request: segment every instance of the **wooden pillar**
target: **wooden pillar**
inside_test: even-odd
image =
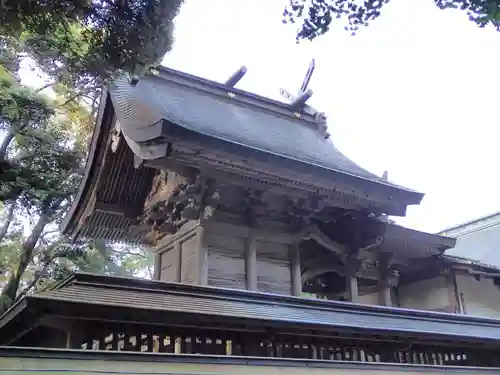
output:
[[[83,338],[82,331],[79,329],[73,329],[75,330],[70,330],[66,331],[66,346],[64,346],[68,349],[81,349],[82,344],[83,342]]]
[[[397,284],[398,280],[398,276],[397,271],[393,270],[391,266],[393,254],[391,253],[381,253],[379,256],[380,265],[379,284],[379,301],[380,305],[391,307],[394,306],[395,302],[393,296],[393,287]]]
[[[153,279],[156,280],[160,280],[161,270],[161,261],[162,257],[161,253],[157,252],[155,253],[154,268],[154,272]]]
[[[446,271],[445,275],[447,284],[448,296],[448,302],[451,312],[452,313],[463,314],[463,308],[461,302],[457,284],[456,279],[456,274],[454,269],[451,268]]]
[[[349,258],[346,263],[346,273],[345,271],[346,279],[346,283],[348,299],[351,302],[359,302],[359,295],[357,275],[358,264],[358,260],[354,258]]]
[[[257,269],[257,241],[253,232],[251,231],[247,239],[245,249],[245,258],[246,278],[246,282],[247,290],[256,291],[258,290]]]
[[[174,270],[175,274],[174,279],[177,282],[181,282],[182,258],[182,246],[180,242],[176,242],[172,251],[174,251],[175,261],[175,265]]]
[[[302,296],[302,283],[301,274],[300,253],[300,249],[298,244],[290,245],[290,265],[291,271],[292,293],[293,296]]]
[[[199,225],[196,229],[196,235],[198,243],[198,285],[208,285],[208,249],[204,245],[204,229],[203,225]]]
[[[381,288],[379,291],[379,303],[384,306],[392,307],[394,303],[393,304],[392,292],[392,288],[389,283],[387,279],[381,281]]]

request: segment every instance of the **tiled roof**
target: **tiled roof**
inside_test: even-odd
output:
[[[165,314],[165,320],[171,314],[180,314],[193,317],[208,317],[221,320],[227,324],[236,321],[260,322],[269,325],[313,327],[329,330],[343,330],[415,335],[429,335],[444,338],[448,337],[467,338],[478,340],[500,340],[500,321],[496,320],[431,312],[363,305],[333,301],[322,301],[303,298],[280,296],[254,292],[185,285],[135,279],[118,278],[86,274],[76,274],[58,289],[33,296],[25,297],[26,306],[42,306],[41,302],[54,301],[62,303],[67,306],[84,304],[95,308],[104,307],[116,309],[116,315],[129,310],[147,311]],[[0,337],[3,327],[19,312],[19,308],[15,306],[0,318]]]
[[[121,78],[115,81],[110,90],[120,123],[127,123],[129,128],[141,129],[152,125],[164,119],[191,131],[244,146],[267,153],[274,154],[293,160],[327,169],[341,172],[405,190],[410,190],[388,182],[380,177],[360,167],[340,152],[329,139],[325,139],[310,121],[297,118],[290,109],[277,111],[272,109],[282,109],[283,104],[259,97],[262,102],[272,103],[266,107],[254,105],[238,100],[238,96],[247,96],[249,93],[230,88],[231,93],[236,91],[234,99],[228,97],[228,87],[209,81],[200,87],[195,87],[169,79],[153,76],[148,76],[141,79],[137,85],[131,85],[127,79]],[[220,90],[211,90],[215,86]],[[167,71],[173,76],[172,70]]]

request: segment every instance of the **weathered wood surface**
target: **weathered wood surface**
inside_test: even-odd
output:
[[[292,295],[291,284],[291,273],[289,251],[289,247],[285,245],[263,240],[259,240],[257,243],[257,267],[258,289],[263,292]]]
[[[144,355],[134,358],[126,358],[126,353],[122,357],[113,353],[101,353],[97,355],[93,353],[83,360],[74,353],[54,353],[58,358],[47,356],[18,357],[12,356],[2,358],[2,367],[10,374],[22,373],[24,375],[58,375],[62,373],[70,373],[74,375],[105,374],[124,374],[131,375],[154,374],[166,374],[165,368],[168,367],[168,374],[231,375],[235,374],[244,375],[254,375],[257,367],[259,373],[263,375],[280,375],[284,373],[295,375],[393,375],[401,374],[408,375],[420,375],[424,373],[432,375],[455,373],[464,375],[483,374],[494,374],[496,369],[480,368],[471,368],[467,369],[446,367],[421,367],[413,365],[409,366],[394,364],[387,365],[374,363],[359,364],[355,366],[349,363],[314,363],[314,366],[308,366],[304,363],[288,363],[281,361],[273,363],[269,362],[264,365],[259,360],[245,359],[233,359],[226,364],[218,358],[201,358],[197,356],[184,356],[165,358],[165,363],[156,355],[152,356]]]
[[[311,334],[273,333],[246,330],[240,332],[206,328],[197,329],[184,327],[131,326],[127,329],[114,329],[110,324],[106,330],[88,330],[85,337],[74,343],[73,349],[80,349],[73,352],[81,355],[90,352],[99,357],[101,351],[112,352],[119,358],[119,352],[137,353],[178,354],[185,354],[184,361],[190,359],[189,355],[216,355],[218,361],[223,362],[227,358],[236,356],[249,357],[258,357],[270,359],[279,359],[321,360],[315,366],[307,367],[307,371],[326,364],[355,362],[360,369],[363,364],[379,365],[390,364],[384,375],[401,366],[410,365],[415,366],[426,365],[425,372],[429,373],[433,370],[432,366],[438,366],[448,373],[454,369],[467,370],[461,373],[474,373],[470,366],[497,367],[500,363],[498,357],[494,356],[495,348],[489,346],[479,347],[459,345],[452,342],[439,345],[434,343],[418,342],[408,345],[408,341],[397,337],[390,339],[371,338],[315,336]],[[54,348],[64,348],[64,341],[54,342]],[[2,369],[15,367],[5,367],[5,357],[2,357]],[[161,361],[163,356],[156,356],[154,361]],[[200,356],[200,362],[211,357]],[[274,364],[270,361],[262,369]],[[169,363],[169,372],[173,374],[172,369]],[[51,369],[58,369],[57,363]],[[81,361],[88,366],[88,361]],[[275,362],[278,367],[281,362]],[[298,361],[295,366],[300,365]]]
[[[197,238],[193,236],[181,243],[181,282],[189,284],[198,284],[199,263],[198,242]]]
[[[212,233],[207,233],[204,243],[208,251],[208,284],[214,286],[241,289],[246,289],[245,252],[245,238],[240,236],[234,236],[229,233],[225,236],[220,234]]]

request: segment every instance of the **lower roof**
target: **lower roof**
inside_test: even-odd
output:
[[[209,326],[216,324],[224,326],[239,325],[270,327],[284,327],[306,329],[318,329],[325,332],[362,332],[375,334],[400,335],[483,342],[500,339],[500,320],[450,314],[366,305],[283,296],[255,292],[188,285],[136,279],[113,277],[79,273],[72,276],[54,290],[23,298],[0,318],[0,338],[4,341],[28,327],[35,327],[43,314],[50,314],[78,319],[97,319],[111,321],[140,321],[145,324],[159,324],[179,319]]]

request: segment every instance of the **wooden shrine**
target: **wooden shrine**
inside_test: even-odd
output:
[[[98,123],[92,141],[87,169],[77,198],[63,225],[64,231],[70,235],[152,245],[157,253],[156,278],[161,280],[250,290],[298,296],[305,292],[321,295],[325,298],[357,301],[360,294],[380,292],[382,304],[391,305],[390,287],[396,285],[400,273],[440,254],[454,244],[454,240],[403,228],[388,221],[386,215],[405,215],[407,205],[418,204],[424,195],[391,183],[362,169],[337,150],[326,132],[326,116],[297,99],[288,104],[271,100],[234,88],[234,76],[224,85],[165,68],[157,68],[141,80],[118,79],[103,93]]]
[[[234,88],[245,72],[243,68],[224,83],[217,83],[159,66],[141,79],[120,77],[104,88],[81,187],[61,227],[66,235],[151,246],[156,255],[155,280],[128,279],[76,273],[53,290],[22,298],[0,318],[0,356],[10,369],[35,366],[50,374],[70,368],[77,373],[83,368],[107,374],[126,368],[126,373],[214,374],[249,373],[254,365],[269,374],[294,369],[297,373],[334,371],[339,374],[414,372],[458,371],[498,373],[500,329],[498,320],[397,308],[399,286],[443,272],[450,264],[442,255],[456,240],[396,226],[388,217],[405,215],[408,206],[419,204],[424,195],[402,187],[362,169],[336,149],[326,130],[326,116],[306,104],[312,93],[306,82],[298,94],[281,103]],[[448,312],[456,312],[456,297],[451,290]],[[377,302],[365,305],[367,295]]]

